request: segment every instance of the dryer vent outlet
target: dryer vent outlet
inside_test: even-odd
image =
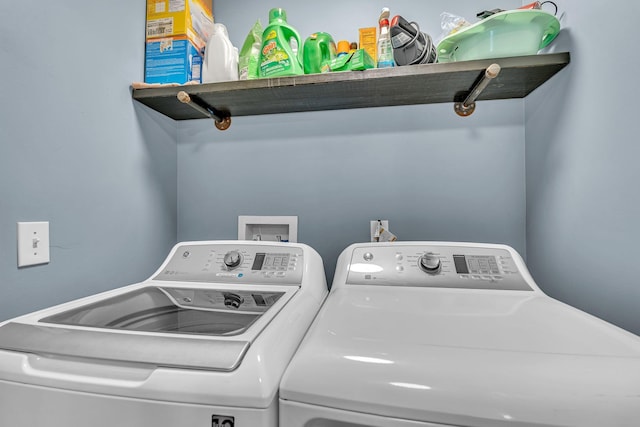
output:
[[[382,230],[389,230],[389,220],[370,220],[370,242],[380,242],[380,234]]]

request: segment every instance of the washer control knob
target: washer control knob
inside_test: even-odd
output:
[[[242,262],[242,255],[237,251],[230,251],[225,254],[224,259],[223,261],[225,266],[229,269],[233,269],[239,266]]]
[[[420,257],[418,264],[420,268],[424,271],[429,274],[438,274],[441,269],[441,263],[440,258],[432,253],[426,253]]]

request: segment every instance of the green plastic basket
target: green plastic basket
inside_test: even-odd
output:
[[[497,13],[457,32],[449,35],[440,41],[437,48],[438,54],[438,62],[448,62],[516,56],[533,55],[553,41],[560,31],[560,23],[554,15],[541,10],[510,10]]]

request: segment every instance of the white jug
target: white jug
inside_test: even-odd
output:
[[[202,79],[202,83],[209,83],[238,80],[238,49],[231,44],[225,24],[215,23],[210,37],[205,48],[205,52],[203,64]]]

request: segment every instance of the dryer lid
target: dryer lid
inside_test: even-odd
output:
[[[640,338],[544,296],[523,295],[520,291],[494,292],[406,288],[401,290],[354,286],[344,290],[333,291],[289,366],[281,383],[280,398],[285,400],[382,416],[451,425],[479,426],[514,425],[633,425],[640,416]]]

